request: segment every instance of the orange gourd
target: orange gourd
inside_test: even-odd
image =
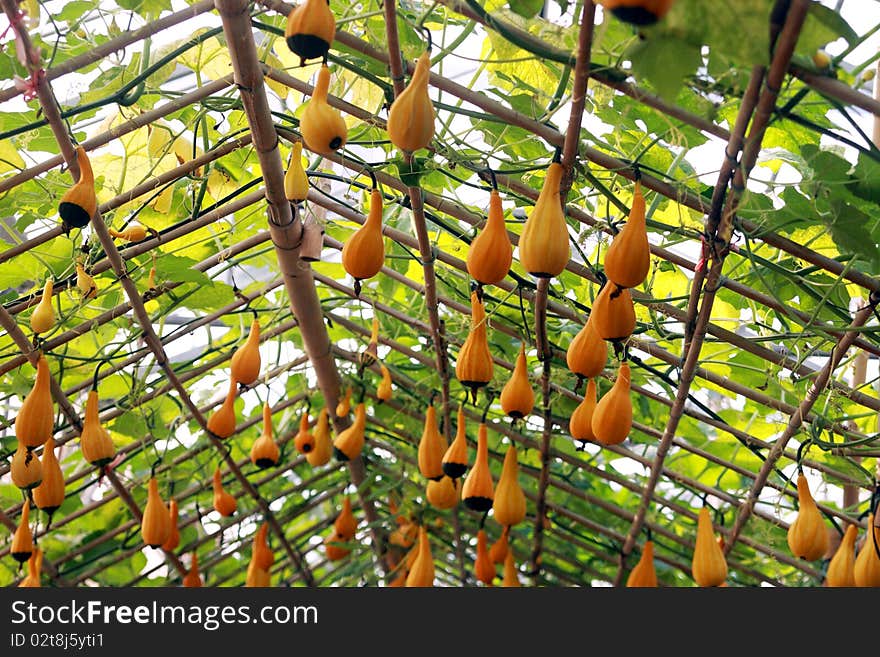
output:
[[[488,444],[487,427],[485,423],[481,423],[478,432],[478,438],[477,451],[474,463],[463,484],[462,491],[462,500],[469,509],[481,512],[485,512],[492,508],[494,497],[494,487],[489,466],[488,455]]]
[[[253,442],[250,452],[250,459],[253,464],[261,469],[269,468],[277,464],[280,457],[280,450],[274,438],[274,432],[272,424],[272,412],[267,400],[263,405],[262,414],[263,423],[261,435]]]
[[[599,376],[604,370],[608,357],[608,345],[597,333],[592,322],[593,314],[570,343],[566,353],[566,360],[568,368],[571,372],[584,378],[594,378]]]
[[[260,323],[256,318],[252,320],[251,329],[245,342],[234,353],[231,360],[231,376],[237,382],[244,385],[250,385],[258,380],[261,366],[261,356],[259,351],[260,337]]]
[[[698,515],[698,524],[694,552],[692,560],[692,574],[695,581],[701,587],[721,586],[727,578],[728,569],[725,557],[721,547],[715,539],[711,517],[708,507],[702,507]]]
[[[427,499],[430,504],[437,509],[444,510],[454,508],[457,504],[460,496],[461,488],[461,480],[444,476],[437,480],[430,480],[427,485],[426,494]]]
[[[645,202],[640,183],[636,181],[632,206],[627,223],[614,238],[605,255],[604,266],[606,277],[620,287],[633,288],[644,282],[650,268],[650,248],[647,235]]]
[[[325,0],[305,0],[288,14],[285,29],[285,40],[290,50],[301,58],[301,66],[308,59],[325,58],[335,37],[335,18],[329,7],[329,2]]]
[[[838,548],[829,563],[826,574],[826,586],[831,587],[855,587],[855,544],[858,533],[857,525],[849,524],[846,530]]]
[[[10,471],[13,484],[17,487],[23,490],[33,489],[41,484],[43,477],[43,469],[41,461],[35,453],[31,450],[20,445],[14,453],[10,467]]]
[[[492,379],[494,371],[494,365],[488,345],[485,310],[476,290],[471,293],[471,327],[468,335],[459,352],[456,364],[456,376],[462,384],[470,389],[475,403],[478,389],[487,385]]]
[[[428,146],[433,138],[435,117],[434,108],[428,93],[428,86],[431,62],[429,52],[424,50],[416,62],[411,80],[407,86],[393,102],[389,110],[386,128],[391,142],[404,152],[411,153]]]
[[[360,352],[358,356],[359,373],[362,372],[363,368],[371,366],[377,360],[378,356],[379,328],[380,328],[378,314],[374,313],[371,324],[371,336],[367,348]]]
[[[654,564],[654,545],[652,540],[646,540],[642,550],[641,556],[637,564],[631,571],[627,579],[626,587],[658,587],[656,572]]]
[[[160,548],[169,538],[172,531],[169,509],[160,496],[158,488],[158,483],[155,476],[151,476],[148,485],[147,503],[144,507],[141,525],[141,533],[145,544],[154,548]]]
[[[406,581],[406,587],[432,587],[434,583],[434,565],[428,536],[426,527],[422,525],[419,530],[418,552],[409,570]]]
[[[380,369],[382,376],[380,383],[377,388],[376,394],[378,399],[382,401],[388,401],[392,395],[392,379],[389,370],[384,364],[380,364]]]
[[[573,439],[584,442],[592,442],[596,440],[592,427],[592,422],[597,404],[597,395],[595,379],[590,378],[587,384],[583,399],[572,414],[569,424],[569,431]]]
[[[313,432],[314,446],[312,450],[305,455],[307,460],[312,467],[317,467],[325,464],[329,462],[332,456],[333,447],[330,432],[328,408],[324,407],[319,414],[317,422]]]
[[[299,429],[294,439],[294,445],[298,452],[304,455],[312,451],[315,446],[315,440],[314,436],[309,430],[309,420],[308,411],[304,411],[300,418]]]
[[[328,155],[345,146],[347,139],[347,127],[339,111],[329,105],[327,101],[330,81],[330,70],[326,65],[322,65],[310,100],[305,103],[300,122],[300,131],[306,147],[313,152],[323,155]]]
[[[37,371],[33,387],[22,403],[15,420],[15,434],[20,446],[31,449],[41,446],[53,436],[54,422],[54,410],[50,387],[51,376],[47,359],[44,354],[40,354],[36,367]]]
[[[259,567],[255,560],[251,559],[246,574],[245,587],[270,587],[270,575],[269,571]]]
[[[178,546],[180,542],[180,536],[178,524],[179,508],[176,499],[171,498],[169,502],[169,520],[170,530],[168,538],[162,545],[162,549],[168,552],[173,552]]]
[[[421,474],[429,480],[440,480],[444,475],[442,460],[448,447],[446,439],[439,432],[435,409],[432,402],[426,412],[423,432],[418,447],[418,464]]]
[[[117,231],[111,228],[108,228],[108,233],[114,238],[122,239],[131,242],[138,242],[144,240],[147,234],[147,229],[139,224],[135,223],[130,225],[121,231]]]
[[[609,281],[602,288],[593,305],[590,317],[597,335],[604,340],[618,341],[623,340],[630,336],[635,329],[636,321],[634,307],[631,295],[628,289],[620,287]]]
[[[853,574],[856,587],[880,587],[880,558],[877,554],[877,550],[880,545],[880,528],[874,526],[873,515],[869,513],[868,520],[868,530],[855,561]]]
[[[474,567],[476,578],[487,586],[491,586],[496,575],[496,571],[488,550],[486,533],[483,529],[479,529],[477,536],[477,542],[476,557]]]
[[[494,498],[492,506],[494,519],[506,528],[522,522],[526,514],[526,498],[518,479],[518,471],[517,450],[511,442],[504,457],[502,472],[494,492]]]
[[[184,577],[182,582],[184,587],[195,588],[202,587],[203,583],[202,578],[199,572],[198,559],[197,551],[193,551],[192,556],[190,569]]]
[[[521,587],[513,554],[511,550],[509,550],[504,561],[504,569],[503,574],[502,587]]]
[[[71,227],[82,228],[88,225],[91,219],[97,213],[97,199],[94,180],[94,176],[90,161],[83,147],[79,145],[76,149],[77,161],[80,171],[80,177],[64,194],[59,203],[59,212],[65,232],[69,232]]]
[[[561,204],[560,187],[563,168],[559,162],[552,162],[549,167],[540,194],[532,211],[526,220],[519,242],[519,254],[520,262],[527,272],[539,278],[551,278],[560,274],[568,263],[570,252],[568,229]]]
[[[803,473],[799,472],[797,480],[797,484],[799,507],[797,517],[788,528],[787,539],[790,550],[794,556],[810,561],[814,561],[822,558],[828,550],[829,540],[828,532],[819,510],[811,494],[808,482]]]
[[[350,553],[350,549],[341,544],[347,542],[334,531],[324,540],[324,545],[327,556],[330,561],[337,561],[343,559]]]
[[[213,507],[221,516],[228,517],[233,515],[237,509],[237,501],[231,494],[226,491],[222,484],[221,472],[218,466],[213,473]]]
[[[23,503],[21,518],[18,526],[13,535],[12,543],[10,549],[11,556],[20,563],[28,561],[34,550],[32,535],[29,525],[29,518],[30,502],[27,498]]]
[[[521,419],[529,415],[533,411],[535,397],[532,387],[529,381],[525,351],[525,344],[522,343],[512,375],[503,388],[500,397],[500,403],[504,412],[513,419]]]
[[[77,262],[75,267],[76,269],[76,285],[83,300],[87,300],[94,299],[97,295],[97,286],[92,276],[86,272],[82,263]]]
[[[99,415],[99,400],[97,390],[91,389],[87,396],[83,425],[80,437],[80,448],[84,459],[94,466],[101,467],[111,462],[116,454],[116,450],[109,432],[106,428],[101,425]]]
[[[629,434],[632,424],[632,403],[630,395],[630,367],[626,361],[622,361],[619,366],[617,378],[612,387],[597,403],[591,419],[591,428],[596,442],[605,445],[615,445],[624,441]]]
[[[492,545],[489,549],[489,555],[493,564],[501,564],[505,562],[509,551],[509,536],[510,526],[508,525],[503,528],[501,535]]]
[[[255,534],[254,533],[252,552],[252,559],[256,566],[268,572],[274,563],[275,559],[274,555],[267,542],[268,524],[263,522]]]
[[[598,0],[598,3],[620,20],[635,25],[642,26],[654,24],[665,16],[675,0]]]
[[[334,530],[339,539],[346,542],[351,541],[355,536],[357,529],[357,521],[353,513],[350,497],[346,496],[343,500],[342,508],[334,523]]]
[[[18,585],[19,588],[41,588],[41,572],[43,557],[43,553],[41,549],[36,547],[28,560],[28,574]]]
[[[33,491],[33,498],[36,506],[50,516],[60,507],[65,498],[65,485],[64,476],[56,455],[54,438],[50,438],[43,447],[42,462],[42,481]]]
[[[343,461],[353,460],[359,456],[363,448],[365,441],[365,426],[366,422],[365,407],[364,403],[360,401],[355,410],[355,420],[351,426],[340,433],[336,438],[333,444],[333,448],[334,454],[338,460]]]
[[[285,197],[292,203],[298,203],[306,200],[308,195],[309,183],[307,175],[302,163],[302,141],[297,141],[293,143],[289,167],[285,174],[284,181]]]
[[[490,192],[490,198],[487,222],[481,231],[470,244],[466,260],[467,270],[471,277],[483,285],[495,285],[502,281],[508,273],[512,263],[513,247],[505,225],[503,214],[501,197],[496,188]]]
[[[227,395],[221,406],[213,412],[207,422],[207,426],[208,430],[220,439],[226,439],[234,433],[236,425],[236,420],[234,403],[236,398],[238,385],[236,379],[232,376]]]
[[[350,412],[352,393],[352,388],[350,385],[347,389],[343,399],[338,402],[335,411],[336,417],[346,417]]]
[[[383,210],[382,193],[374,187],[371,191],[369,212],[363,225],[350,235],[343,246],[341,257],[343,266],[346,272],[354,278],[357,282],[371,278],[379,272],[384,262],[384,240],[382,232],[382,214]]]
[[[53,288],[54,284],[50,277],[45,283],[43,292],[39,301],[29,320],[31,328],[36,334],[44,333],[51,330],[55,324],[55,315],[52,303]]]
[[[465,417],[462,405],[460,405],[457,418],[457,429],[455,438],[444,454],[442,461],[442,466],[444,474],[448,477],[454,480],[458,479],[466,472],[468,465],[468,450],[466,432]]]

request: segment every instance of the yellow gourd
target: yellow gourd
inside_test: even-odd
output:
[[[630,395],[630,368],[628,362],[624,361],[619,365],[617,378],[612,387],[597,403],[592,415],[591,428],[596,442],[605,445],[615,445],[624,441],[627,437],[632,426],[632,403]]]
[[[597,404],[597,392],[595,379],[590,378],[587,384],[583,399],[572,414],[569,424],[569,431],[573,439],[584,442],[595,442],[596,438],[592,428],[592,422]]]
[[[392,395],[392,380],[389,369],[384,364],[380,364],[380,369],[382,377],[380,384],[378,385],[376,394],[379,400],[384,401],[390,400]]]
[[[650,268],[650,248],[647,235],[645,202],[640,183],[636,181],[632,207],[626,224],[614,238],[605,255],[604,268],[607,278],[620,287],[633,288],[644,282]]]
[[[474,464],[463,483],[462,492],[462,500],[469,509],[481,512],[485,512],[492,508],[494,497],[494,487],[489,466],[488,455],[488,444],[487,427],[485,423],[481,423],[478,432],[477,450]]]
[[[608,357],[608,345],[597,333],[593,324],[591,316],[569,345],[566,354],[566,360],[568,368],[571,372],[584,378],[594,378],[599,376],[604,370]]]
[[[267,542],[268,524],[263,522],[255,534],[254,533],[252,552],[252,559],[256,566],[268,572],[274,563],[275,559],[274,555]]]
[[[329,155],[344,146],[347,140],[347,127],[339,111],[329,105],[327,101],[330,79],[330,70],[326,65],[322,65],[310,100],[306,102],[300,121],[300,131],[306,147],[313,152],[323,155]]]
[[[237,395],[237,380],[232,376],[226,398],[220,407],[213,412],[207,422],[207,429],[217,437],[221,439],[227,438],[234,433],[236,425],[236,420],[234,403]]]
[[[350,385],[346,390],[344,397],[337,404],[335,412],[336,417],[342,418],[347,416],[350,412],[352,393],[352,388]]]
[[[636,325],[636,318],[632,298],[628,289],[620,287],[609,281],[602,288],[593,305],[590,317],[597,335],[604,340],[617,341],[627,339],[633,332]]]
[[[138,242],[144,240],[147,235],[147,229],[142,225],[135,223],[121,231],[117,231],[111,228],[108,228],[108,233],[114,238],[116,238],[131,242]]]
[[[217,467],[213,474],[213,507],[221,516],[228,517],[233,515],[237,509],[237,501],[231,494],[226,491],[222,484],[221,470]]]
[[[329,7],[329,2],[325,0],[305,0],[288,14],[285,30],[285,39],[289,49],[301,58],[301,66],[308,59],[325,58],[335,37],[335,18]]]
[[[534,407],[534,392],[529,381],[525,351],[525,344],[522,343],[512,375],[503,388],[500,397],[500,403],[504,412],[513,419],[521,419],[531,414]]]
[[[510,526],[508,525],[503,528],[501,535],[492,545],[489,549],[489,555],[493,564],[500,564],[504,563],[509,552],[509,536]]]
[[[169,501],[169,520],[170,530],[168,538],[162,545],[162,549],[167,552],[173,552],[178,546],[180,542],[180,536],[178,524],[179,508],[176,499],[172,498]]]
[[[426,412],[423,432],[418,447],[418,464],[421,474],[429,480],[440,480],[444,475],[442,460],[448,447],[446,439],[439,432],[435,409],[432,402]]]
[[[151,476],[148,485],[148,493],[147,502],[143,510],[143,515],[141,523],[141,533],[145,544],[154,548],[159,548],[169,539],[172,529],[170,519],[170,510],[159,495],[158,484],[155,476]]]
[[[486,533],[483,529],[479,529],[477,536],[477,542],[476,557],[474,567],[475,575],[479,581],[490,587],[496,575],[496,570],[488,551]]]
[[[192,553],[191,565],[189,570],[183,579],[182,583],[184,587],[193,588],[198,588],[203,586],[202,578],[199,572],[198,559],[197,551],[196,553],[195,549]]]
[[[342,542],[349,542],[354,538],[357,531],[357,521],[353,513],[350,497],[346,496],[343,501],[341,510],[334,522],[334,529],[337,536]]]
[[[526,498],[518,479],[518,471],[517,450],[511,442],[506,452],[503,464],[502,472],[494,492],[494,498],[492,506],[494,519],[505,527],[513,526],[523,521],[526,514]]]
[[[13,484],[20,489],[24,490],[33,489],[41,484],[43,477],[43,469],[41,461],[33,451],[20,445],[14,453],[10,467],[10,471]]]
[[[30,325],[32,330],[37,334],[48,332],[55,326],[55,313],[52,305],[53,289],[53,279],[49,278],[45,283],[43,292],[37,305],[30,318]]]
[[[727,578],[728,569],[725,557],[719,544],[715,539],[710,513],[708,507],[703,506],[698,515],[698,524],[694,552],[692,560],[692,574],[697,585],[704,587],[721,586]]]
[[[406,581],[406,587],[432,587],[434,583],[434,564],[426,527],[422,525],[419,530],[418,552],[409,570]]]
[[[83,146],[76,147],[77,161],[80,171],[80,177],[64,194],[59,203],[59,214],[62,219],[62,225],[66,232],[72,227],[82,228],[88,225],[91,219],[97,213],[97,199],[92,168]]]
[[[277,464],[280,456],[280,450],[274,438],[274,433],[272,423],[272,412],[267,400],[264,404],[262,412],[263,424],[261,435],[255,440],[251,448],[250,455],[251,462],[259,468],[263,469],[271,467]]]
[[[869,513],[867,526],[868,530],[854,564],[854,581],[856,587],[880,587],[880,558],[877,554],[877,550],[880,545],[880,528],[874,526],[873,516]]]
[[[388,540],[391,545],[396,545],[405,548],[409,548],[414,544],[418,537],[418,525],[413,522],[401,522],[398,517],[398,527],[389,534]]]
[[[50,387],[51,376],[47,359],[44,354],[40,354],[36,367],[36,375],[33,387],[22,403],[15,420],[15,435],[20,445],[31,449],[41,446],[53,436],[54,422],[54,410]]]
[[[54,439],[50,437],[43,447],[42,462],[42,481],[33,491],[33,497],[35,505],[50,516],[60,507],[65,498],[65,485],[64,476],[55,453],[55,444]]]
[[[28,560],[28,574],[18,585],[19,588],[41,588],[41,572],[43,557],[43,551],[39,548],[35,548]]]
[[[360,401],[355,410],[355,420],[351,426],[340,433],[335,440],[333,444],[333,448],[334,454],[338,460],[343,461],[353,460],[359,456],[363,448],[365,440],[365,428],[366,420],[364,403]]]
[[[466,262],[468,272],[472,278],[484,285],[495,285],[504,279],[510,270],[513,254],[513,247],[507,231],[503,215],[501,196],[494,188],[490,193],[490,198],[487,222],[481,231],[469,246]]]
[[[232,378],[238,383],[245,385],[251,385],[259,379],[261,364],[261,357],[259,349],[260,339],[260,322],[255,318],[252,322],[250,331],[244,344],[238,347],[231,358],[231,370]]]
[[[379,321],[378,314],[374,312],[371,324],[371,333],[370,340],[367,347],[358,354],[358,358],[359,372],[365,368],[370,366],[377,360],[378,356],[379,330],[380,326]]]
[[[268,571],[259,567],[255,561],[251,558],[246,574],[245,587],[269,587],[271,575]]]
[[[674,0],[598,0],[598,3],[620,20],[637,26],[651,25],[662,19],[672,6]]]
[[[787,540],[790,550],[794,556],[810,561],[814,561],[823,557],[828,550],[829,540],[828,531],[820,512],[811,494],[808,482],[803,473],[799,472],[797,480],[798,500],[799,507],[797,516],[788,529]]]
[[[459,352],[456,364],[456,376],[462,384],[470,389],[475,404],[478,389],[487,385],[492,379],[494,371],[494,365],[488,345],[485,310],[476,290],[471,293],[471,327],[468,335]]]
[[[299,429],[294,439],[294,445],[298,452],[305,455],[311,452],[315,447],[315,440],[314,436],[309,430],[309,420],[308,411],[304,411],[300,418]]]
[[[637,564],[631,571],[627,579],[626,587],[657,587],[658,585],[654,561],[654,545],[652,540],[646,540],[642,550],[641,556]]]
[[[92,276],[87,273],[81,262],[76,262],[76,285],[83,300],[87,300],[94,299],[97,295],[97,286]]]
[[[312,467],[316,467],[324,465],[330,461],[332,454],[332,443],[330,434],[329,417],[328,409],[326,407],[321,410],[315,427],[313,432],[314,442],[314,447],[310,452],[306,454],[306,459]]]
[[[504,562],[504,570],[503,574],[502,587],[521,587],[513,554],[509,549]]]
[[[826,574],[826,586],[831,587],[855,587],[855,544],[858,533],[857,525],[849,524],[838,548],[829,563]]]
[[[532,211],[526,221],[519,242],[519,260],[527,272],[539,278],[550,278],[559,275],[568,263],[570,251],[568,230],[561,204],[560,187],[563,169],[561,163],[553,162],[549,167],[540,194]]]
[[[80,446],[83,458],[93,466],[101,467],[111,462],[115,456],[116,450],[109,432],[100,422],[98,409],[99,401],[97,390],[93,389],[87,395],[83,426],[80,438]]]
[[[301,202],[307,199],[309,187],[309,183],[307,175],[302,163],[302,142],[298,141],[293,143],[289,167],[284,178],[284,185],[285,195],[288,200],[293,203]]]
[[[23,504],[21,518],[18,527],[14,533],[10,550],[11,556],[20,563],[28,561],[34,549],[31,531],[29,525],[29,518],[30,502],[27,498]]]
[[[433,138],[435,115],[433,106],[428,93],[428,86],[431,62],[429,52],[424,50],[416,62],[411,81],[393,102],[389,110],[387,125],[387,132],[392,143],[404,152],[411,153],[428,146]]]
[[[466,434],[465,415],[464,416],[463,406],[460,405],[457,418],[457,429],[455,438],[444,454],[442,461],[442,466],[444,474],[451,479],[456,480],[464,474],[468,466],[468,450]]]
[[[354,278],[357,282],[371,278],[379,272],[384,262],[384,239],[382,233],[382,194],[379,190],[374,188],[371,192],[370,209],[364,224],[349,237],[343,246],[341,257],[345,271]]]
[[[460,496],[461,486],[461,480],[444,476],[438,480],[430,480],[427,485],[426,496],[429,503],[438,510],[445,510],[453,508],[457,505]]]

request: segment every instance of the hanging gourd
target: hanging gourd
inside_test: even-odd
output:
[[[418,538],[418,532],[419,526],[408,519],[401,520],[401,516],[397,518],[398,527],[388,534],[388,542],[392,545],[396,545],[404,548],[408,548],[412,546]]]
[[[305,65],[305,60],[319,58],[325,58],[335,37],[335,18],[329,7],[329,2],[325,0],[306,0],[298,5],[288,14],[285,29],[285,39],[289,49],[301,58],[301,65]]]
[[[463,483],[462,492],[462,500],[469,509],[481,512],[485,512],[492,508],[494,497],[494,487],[489,466],[488,455],[487,425],[483,422],[479,425],[477,449],[474,464]]]
[[[14,485],[22,490],[28,490],[39,486],[42,481],[43,475],[42,463],[35,453],[27,448],[18,446],[13,456],[10,467],[11,478]]]
[[[705,587],[720,586],[725,582],[728,572],[727,562],[721,547],[715,537],[709,508],[705,506],[700,509],[698,516],[698,524],[694,551],[692,561],[692,575],[698,586]]]
[[[334,522],[334,531],[341,541],[348,542],[354,538],[357,530],[357,521],[353,513],[350,497],[345,495],[341,510]]]
[[[348,385],[343,399],[338,402],[335,411],[336,417],[341,418],[347,417],[350,412],[352,393],[352,387]]]
[[[131,242],[138,242],[145,239],[148,231],[144,226],[136,223],[130,225],[121,231],[117,231],[111,228],[108,228],[108,232],[111,237]]]
[[[78,261],[75,266],[76,270],[76,285],[83,300],[87,300],[94,299],[97,295],[97,286],[92,276],[86,272],[82,263]]]
[[[409,570],[406,581],[406,587],[432,587],[434,584],[434,564],[426,527],[422,525],[419,530],[418,552]]]
[[[636,182],[632,206],[627,223],[614,238],[605,255],[604,268],[607,278],[620,287],[633,288],[644,283],[650,268],[650,250],[646,227],[646,206],[644,196],[642,195],[640,182]]]
[[[251,329],[245,343],[236,349],[231,360],[231,375],[236,382],[243,385],[251,385],[259,379],[261,364],[261,357],[259,349],[260,339],[260,323],[256,317],[252,320]]]
[[[284,178],[284,185],[285,195],[288,201],[292,203],[300,203],[307,199],[309,187],[309,183],[307,175],[302,163],[302,141],[297,141],[293,143],[289,166]]]
[[[62,220],[62,227],[66,233],[72,228],[82,228],[88,225],[91,219],[97,213],[97,199],[92,168],[83,146],[76,147],[77,161],[80,171],[79,179],[69,188],[62,197],[59,204],[59,214]]]
[[[20,445],[32,450],[42,445],[52,437],[54,426],[54,410],[50,387],[51,376],[47,359],[44,354],[40,354],[36,367],[36,375],[33,387],[22,403],[15,420],[15,435]]]
[[[799,471],[797,480],[798,500],[798,515],[789,527],[787,534],[787,541],[791,551],[794,556],[810,561],[814,561],[822,558],[828,550],[829,540],[828,532],[819,510],[811,494],[808,482],[803,472]]]
[[[456,506],[460,497],[461,487],[461,480],[444,476],[438,480],[430,480],[427,485],[426,496],[429,503],[438,510],[445,510],[453,508]]]
[[[234,403],[236,398],[238,385],[235,378],[231,377],[227,395],[221,406],[213,412],[207,422],[207,427],[210,432],[220,439],[226,439],[234,433],[236,425],[236,420]]]
[[[603,340],[616,341],[624,340],[632,334],[635,329],[636,321],[634,307],[631,295],[627,288],[622,288],[609,281],[604,284],[594,302],[590,317],[597,335]]]
[[[519,242],[519,256],[522,266],[532,275],[539,278],[551,278],[560,274],[568,263],[570,252],[568,229],[561,204],[560,187],[563,168],[559,162],[553,161],[549,167],[540,194],[532,211],[526,220]]]
[[[50,437],[43,447],[42,462],[42,481],[33,491],[33,497],[35,505],[49,516],[49,524],[53,514],[61,505],[65,498],[65,485],[64,476],[56,455],[54,439]]]
[[[518,471],[517,450],[511,442],[504,457],[502,473],[494,492],[494,499],[492,504],[493,516],[498,523],[505,527],[513,526],[523,521],[526,514],[526,498],[518,479]]]
[[[473,402],[476,403],[477,392],[481,387],[485,387],[492,379],[494,371],[494,365],[488,345],[485,309],[475,289],[471,294],[471,325],[469,333],[459,352],[456,364],[456,376],[462,384],[471,390]]]
[[[446,451],[442,460],[442,466],[444,474],[451,479],[456,480],[462,476],[466,472],[468,465],[468,449],[466,433],[465,417],[463,409],[463,405],[460,405],[457,417],[457,429],[455,438]]]
[[[513,419],[521,419],[531,414],[534,406],[534,392],[529,381],[525,351],[525,344],[522,343],[516,362],[513,373],[503,388],[500,397],[500,403],[504,412]]]
[[[341,544],[348,542],[341,537],[334,531],[325,539],[324,544],[325,550],[327,557],[330,561],[337,561],[343,559],[350,553],[351,549]]]
[[[173,552],[179,546],[180,540],[180,534],[178,525],[179,509],[176,499],[172,498],[169,501],[169,519],[170,531],[167,539],[161,546],[164,551],[169,552]]]
[[[198,559],[197,551],[196,553],[195,549],[192,553],[191,565],[189,570],[183,579],[182,583],[184,587],[193,588],[198,588],[203,586],[202,578],[199,572]]]
[[[263,405],[262,414],[263,423],[261,435],[253,442],[250,452],[250,459],[253,464],[261,469],[272,467],[276,465],[280,457],[280,450],[274,438],[274,432],[272,424],[272,412],[267,400]]]
[[[143,515],[141,523],[141,533],[145,544],[154,548],[158,548],[166,542],[171,534],[170,510],[159,495],[158,483],[154,475],[148,481],[148,491],[147,502],[143,510]]]
[[[521,587],[515,562],[512,550],[509,550],[505,558],[503,574],[502,587]]]
[[[43,553],[41,549],[36,547],[28,560],[28,574],[18,585],[19,588],[41,588],[41,573],[43,557]]]
[[[316,467],[324,465],[330,461],[333,447],[331,438],[329,422],[329,410],[325,407],[320,411],[316,425],[313,431],[314,443],[314,448],[305,455],[307,460],[312,467]]]
[[[375,186],[371,191],[369,212],[363,225],[350,235],[343,246],[341,256],[343,266],[346,272],[355,279],[355,294],[359,297],[361,288],[360,282],[373,277],[379,272],[384,262],[385,255],[382,228],[382,215],[383,209],[382,194]]]
[[[380,364],[380,370],[382,377],[377,389],[376,395],[379,400],[384,402],[390,400],[392,395],[392,380],[389,369],[384,364]]]
[[[477,541],[476,556],[474,566],[475,575],[479,581],[490,587],[496,575],[495,567],[489,554],[487,543],[487,538],[485,530],[479,529],[477,536]]]
[[[235,498],[223,488],[220,468],[218,466],[213,473],[213,507],[221,516],[228,517],[233,515],[237,509],[237,502]]]
[[[622,361],[618,369],[618,375],[611,389],[599,400],[594,409],[591,421],[591,428],[596,442],[603,445],[615,445],[621,443],[627,438],[632,426],[632,403],[630,395],[630,368],[627,361]]]
[[[640,26],[651,25],[663,18],[670,9],[674,0],[598,0],[598,4],[610,12],[621,21]]]
[[[626,587],[658,587],[656,572],[654,564],[654,545],[652,540],[646,540],[643,546],[640,559],[627,578]]]
[[[334,454],[338,460],[343,461],[353,460],[359,456],[363,448],[365,440],[365,427],[366,423],[365,406],[363,402],[360,402],[355,409],[355,420],[351,426],[340,433],[335,440],[333,444],[333,448]]]
[[[584,378],[594,378],[599,376],[604,370],[608,357],[608,345],[597,333],[592,322],[593,315],[591,314],[587,321],[569,345],[566,354],[566,360],[568,368],[572,373]]]
[[[55,324],[55,315],[52,303],[53,293],[53,279],[49,278],[45,283],[42,295],[34,311],[30,317],[30,325],[35,334],[45,333],[51,330]]]
[[[29,560],[34,550],[32,535],[29,525],[29,519],[30,501],[25,499],[22,509],[21,518],[18,526],[14,533],[10,550],[11,556],[17,561],[22,564]]]
[[[597,392],[595,379],[588,380],[583,399],[572,414],[569,423],[569,432],[573,439],[583,442],[583,443],[596,441],[592,426],[592,422],[597,404]]]
[[[855,587],[855,544],[858,533],[858,527],[851,523],[846,530],[838,548],[829,563],[826,574],[826,587]]]
[[[878,557],[878,549],[880,549],[880,529],[874,525],[874,515],[878,512],[875,510],[874,514],[869,514],[867,521],[868,530],[854,564],[854,581],[856,587],[880,587],[880,557]]]
[[[466,260],[467,269],[470,276],[483,285],[496,285],[503,280],[510,270],[513,254],[513,247],[505,225],[503,214],[501,197],[497,189],[493,188],[490,193],[490,198],[487,222],[481,231],[470,244]]]
[[[97,389],[93,388],[87,395],[83,426],[80,437],[80,448],[84,459],[95,467],[102,467],[112,461],[116,454],[116,450],[109,431],[101,425],[99,417],[99,399]]]
[[[252,557],[249,563],[246,575],[245,587],[256,587],[260,588],[269,587],[271,576],[269,572],[258,565]]]
[[[501,536],[496,540],[489,549],[489,555],[493,564],[500,564],[504,563],[509,551],[509,536],[510,526],[506,525],[502,530]]]
[[[378,315],[374,308],[374,312],[371,323],[371,333],[370,340],[366,348],[358,354],[359,375],[362,374],[363,369],[372,365],[378,358],[379,329],[380,327]]]
[[[315,437],[309,430],[309,419],[308,410],[304,410],[300,417],[299,428],[294,440],[294,445],[298,452],[305,455],[311,452],[315,447]]]
[[[268,572],[274,563],[275,559],[274,555],[267,542],[268,524],[263,522],[254,535],[252,546],[252,559],[256,566]]]
[[[431,62],[429,50],[425,50],[416,62],[411,80],[407,86],[393,102],[389,110],[386,128],[391,142],[398,148],[407,153],[412,153],[429,145],[433,137],[435,117],[434,108],[428,93],[428,86]]]
[[[418,464],[421,475],[432,480],[440,480],[444,475],[442,461],[448,447],[446,439],[439,431],[435,408],[431,401],[426,412],[423,432],[418,447]]]
[[[330,81],[330,70],[326,65],[322,65],[310,100],[306,102],[300,120],[300,131],[306,147],[313,152],[322,155],[330,155],[345,145],[347,140],[347,127],[339,111],[329,105],[327,99]]]

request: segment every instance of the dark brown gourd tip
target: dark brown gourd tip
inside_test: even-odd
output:
[[[350,460],[349,456],[342,451],[336,447],[334,447],[333,452],[336,459],[342,461],[348,461]]]
[[[80,228],[86,227],[89,223],[91,218],[86,210],[79,206],[70,202],[62,201],[59,205],[59,214],[64,222],[65,227]]]
[[[275,461],[267,458],[261,458],[257,459],[255,463],[257,467],[261,469],[265,469],[271,467],[275,465]]]
[[[287,45],[291,52],[306,60],[319,58],[323,58],[328,52],[330,47],[329,43],[317,36],[309,34],[296,34],[286,38]]]
[[[480,512],[487,512],[493,507],[493,499],[491,498],[474,496],[463,499],[463,501],[466,507],[472,510]]]
[[[448,463],[443,463],[442,467],[445,475],[453,479],[457,479],[464,475],[467,469],[467,464],[446,462]]]
[[[654,13],[643,7],[629,7],[621,6],[613,9],[612,14],[621,21],[640,26],[647,26],[657,23],[660,17]]]
[[[30,559],[32,552],[11,552],[11,556],[20,563],[25,563]]]

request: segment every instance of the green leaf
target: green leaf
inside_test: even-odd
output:
[[[517,14],[526,18],[533,18],[544,6],[544,0],[510,0],[508,4],[510,9]]]
[[[679,39],[653,38],[637,42],[626,54],[633,61],[633,70],[639,78],[649,81],[660,96],[669,101],[674,101],[683,85],[685,77],[695,73],[702,61],[699,47]]]

